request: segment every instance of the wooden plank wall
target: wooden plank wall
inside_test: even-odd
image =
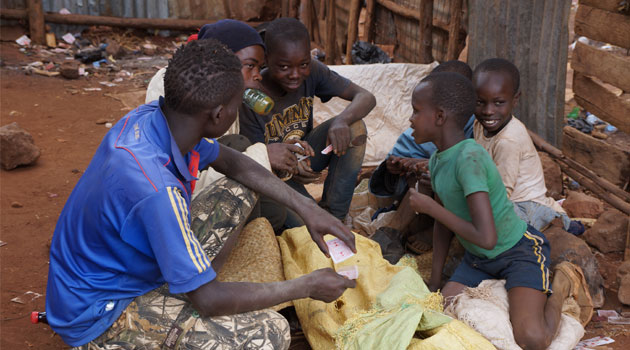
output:
[[[511,60],[520,70],[520,88],[522,95],[514,113],[527,127],[553,145],[559,146],[562,133],[568,44],[568,20],[571,1],[564,0],[533,0],[529,1],[515,0],[496,1],[492,0],[469,0],[469,19],[468,26],[469,40],[468,63],[473,67],[487,58],[500,57]]]
[[[578,42],[572,54],[571,65],[574,71],[573,80],[573,92],[577,104],[601,119],[616,126],[620,132],[613,134],[605,140],[600,140],[571,128],[566,127],[564,131],[563,152],[607,180],[626,190],[630,179],[630,114],[630,98],[627,94],[630,90],[630,57],[628,53],[630,49],[630,8],[621,6],[618,0],[580,0],[575,21],[575,33],[593,40],[618,46],[617,50],[604,50],[595,45]]]

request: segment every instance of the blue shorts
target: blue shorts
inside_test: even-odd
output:
[[[492,259],[478,257],[466,251],[462,261],[457,268],[449,281],[457,282],[470,287],[477,287],[483,280],[492,279],[506,279],[505,289],[509,290],[514,287],[526,287],[538,290],[551,295],[549,266],[550,262],[550,244],[544,235],[528,224],[528,229],[516,245]]]

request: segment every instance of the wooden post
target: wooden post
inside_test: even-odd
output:
[[[374,28],[374,14],[375,10],[376,0],[367,0],[366,17],[365,27],[366,35],[366,41],[372,43],[374,40],[375,33]]]
[[[315,0],[308,0],[310,1],[311,11],[311,20],[313,32],[313,39],[319,46],[323,46],[321,36],[320,28],[319,23],[319,19],[315,5]],[[324,12],[324,8],[320,8],[320,12]]]
[[[427,64],[433,62],[432,51],[432,33],[433,11],[433,0],[421,0],[420,11],[420,42],[419,63]]]
[[[223,0],[223,4],[226,18],[232,18],[231,8],[230,5],[230,1],[228,0]]]
[[[288,17],[297,18],[299,13],[300,1],[301,0],[290,0],[289,2]]]
[[[325,44],[326,56],[325,63],[330,65],[335,64],[336,50],[336,6],[334,0],[328,0],[326,8],[326,37]]]
[[[346,49],[345,64],[352,64],[352,58],[351,54],[352,48],[353,43],[357,40],[358,32],[358,22],[360,13],[361,5],[361,0],[352,0],[350,4],[349,14],[348,21],[348,34],[347,38]]]
[[[45,44],[45,29],[44,14],[42,4],[42,0],[27,0],[30,37],[33,42],[39,44]]]
[[[312,0],[303,0],[301,4],[299,15],[299,19],[305,26],[309,32],[309,36],[312,42],[314,40],[314,36],[312,22],[312,6],[311,4]]]
[[[290,0],[282,0],[281,7],[281,17],[288,17],[289,12]]]
[[[448,27],[448,42],[446,58],[447,61],[457,59],[457,52],[459,41],[459,34],[461,26],[462,12],[462,6],[463,0],[452,0],[451,5],[451,15]]]

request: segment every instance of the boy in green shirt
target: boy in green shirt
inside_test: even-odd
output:
[[[435,200],[410,188],[410,206],[417,212],[425,213],[435,218],[433,264],[429,288],[434,291],[440,287],[442,271],[449,245],[454,233],[466,250],[464,259],[441,291],[446,300],[460,293],[467,287],[475,287],[482,281],[488,279],[505,279],[508,292],[510,316],[515,340],[523,349],[546,349],[558,329],[564,299],[575,297],[579,305],[584,305],[578,318],[587,323],[592,313],[589,294],[580,268],[565,261],[556,267],[552,294],[548,267],[550,262],[548,242],[544,235],[528,225],[517,216],[507,194],[500,175],[489,154],[476,142],[465,137],[463,127],[475,108],[476,96],[470,81],[456,73],[442,72],[431,74],[417,85],[412,96],[413,113],[410,119],[415,143],[433,142],[439,150],[430,157],[429,167]]]

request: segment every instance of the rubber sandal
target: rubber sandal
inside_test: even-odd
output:
[[[405,246],[407,250],[417,255],[420,255],[425,253],[431,250],[432,246],[419,239],[416,235],[410,235],[406,237],[406,241]]]
[[[554,280],[560,274],[564,275],[571,284],[570,285],[569,297],[574,298],[580,309],[579,321],[584,327],[588,324],[592,317],[593,311],[593,304],[591,296],[581,268],[567,261],[564,261],[557,265],[554,271]]]

